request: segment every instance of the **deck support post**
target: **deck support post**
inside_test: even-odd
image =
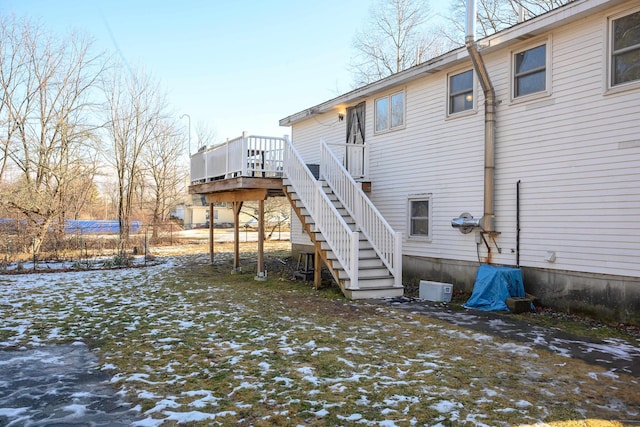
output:
[[[265,281],[267,277],[267,274],[265,270],[264,261],[264,200],[258,200],[259,209],[258,236],[257,238],[258,242],[257,267],[257,274],[255,280]]]
[[[212,265],[214,262],[214,203],[210,203],[209,206],[209,247],[210,261]]]
[[[313,271],[314,271],[314,288],[319,289],[321,285],[321,273],[322,267],[321,262],[322,264],[321,253],[321,243],[317,242],[315,244]]]
[[[233,201],[232,205],[234,216],[234,259],[233,268],[232,272],[241,272],[240,260],[239,241],[239,216],[243,203],[242,201]]]

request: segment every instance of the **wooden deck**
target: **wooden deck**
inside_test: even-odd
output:
[[[202,183],[197,183],[190,185],[188,190],[190,194],[196,194],[209,195],[223,197],[226,193],[230,194],[237,193],[244,193],[256,190],[263,192],[266,191],[266,197],[284,196],[282,185],[282,178],[269,178],[241,176],[227,179],[223,179]],[[240,194],[231,196],[226,197],[243,197]],[[217,201],[236,201],[231,199],[225,200],[214,200]],[[251,200],[259,200],[257,199],[244,199],[244,201]]]

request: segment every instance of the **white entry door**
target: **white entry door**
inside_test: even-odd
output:
[[[345,166],[354,179],[363,178],[365,174],[365,101],[355,106],[347,109],[347,128],[345,162]]]

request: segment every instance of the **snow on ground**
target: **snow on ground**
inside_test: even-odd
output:
[[[44,349],[56,343],[96,343],[101,362],[95,369],[111,376],[107,383],[132,400],[143,402],[133,426],[154,427],[166,422],[226,425],[231,422],[289,424],[286,420],[301,420],[308,425],[319,419],[366,426],[426,425],[512,425],[513,420],[533,424],[542,421],[555,405],[587,405],[575,411],[593,411],[597,405],[601,414],[640,420],[639,400],[621,400],[624,388],[637,390],[637,379],[595,367],[586,371],[572,365],[573,361],[550,352],[542,354],[534,346],[505,341],[488,334],[416,320],[412,314],[399,314],[387,307],[351,306],[343,302],[330,307],[338,313],[328,321],[315,312],[291,312],[286,293],[272,295],[267,303],[251,291],[243,292],[243,299],[234,299],[204,268],[200,281],[208,284],[188,283],[176,271],[195,268],[182,263],[206,265],[205,257],[177,257],[148,268],[0,276],[0,350]],[[0,421],[24,420],[31,416],[28,408],[17,405],[0,407]],[[88,407],[76,400],[86,395],[80,390],[63,409],[69,418],[82,418]],[[31,353],[22,362],[63,363],[64,354]],[[589,391],[597,385],[608,393]],[[0,381],[0,391],[11,386]],[[302,301],[290,290],[292,300]]]

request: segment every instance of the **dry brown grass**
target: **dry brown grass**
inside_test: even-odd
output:
[[[108,281],[106,286],[59,282],[58,291],[66,296],[60,299],[42,290],[41,298],[29,300],[7,316],[22,325],[35,318],[24,337],[37,336],[44,341],[53,328],[59,328],[58,340],[84,338],[108,366],[114,366],[115,385],[125,390],[129,399],[139,404],[148,417],[167,420],[163,425],[175,425],[171,413],[215,414],[215,418],[188,425],[229,425],[282,426],[386,425],[501,426],[534,425],[541,422],[560,427],[605,427],[622,425],[621,419],[640,421],[640,397],[637,379],[559,355],[386,306],[345,300],[335,289],[314,290],[307,284],[290,281],[284,275],[270,275],[266,282],[254,281],[252,272],[230,274],[231,244],[216,244],[216,263],[208,263],[208,244],[158,251],[159,256],[175,253],[173,268],[157,267],[92,279]],[[287,257],[288,242],[268,243],[271,259]],[[244,263],[251,265],[257,243],[241,244]]]

